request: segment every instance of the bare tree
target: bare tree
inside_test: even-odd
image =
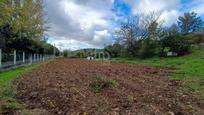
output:
[[[149,39],[151,40],[155,40],[159,38],[158,36],[159,34],[162,23],[160,20],[160,13],[152,13],[148,15],[141,15],[133,17],[130,17],[125,21],[121,24],[121,27],[119,31],[117,31],[118,37],[120,38],[121,42],[132,56],[137,55],[138,51],[141,46],[141,43],[143,43],[143,40]]]

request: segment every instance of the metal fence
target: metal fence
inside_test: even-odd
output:
[[[0,48],[0,70],[8,69],[10,68],[17,67],[25,65],[30,65],[41,61],[45,61],[51,59],[56,57],[53,55],[43,54],[39,54],[27,53],[20,51],[22,52],[19,52],[15,50],[13,52],[9,53],[3,52]]]

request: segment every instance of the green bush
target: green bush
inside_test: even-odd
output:
[[[63,55],[66,59],[68,56],[68,50],[64,50],[63,53]]]
[[[96,93],[100,93],[103,89],[112,87],[117,83],[113,80],[111,80],[106,78],[102,76],[95,76],[97,77],[93,77],[93,78],[89,85],[94,92]]]
[[[106,48],[105,46],[105,51],[109,53],[111,56],[111,57],[115,58],[116,57],[121,57],[124,49],[122,45],[118,43],[115,43],[115,44],[107,46]]]
[[[141,46],[139,50],[139,57],[142,58],[149,58],[154,56],[156,51],[156,45],[155,41],[148,39],[147,39],[143,41]]]
[[[75,56],[75,57],[80,58],[86,58],[86,56],[84,52],[77,52]]]
[[[184,55],[190,52],[190,47],[194,42],[193,37],[189,35],[174,34],[176,35],[171,35],[165,38],[160,41],[161,45],[161,51],[160,51],[162,56],[166,56],[164,55],[168,52],[174,52],[178,54],[179,55]],[[164,50],[169,49],[166,51]]]

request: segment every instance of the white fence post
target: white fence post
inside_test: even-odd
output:
[[[16,65],[16,50],[14,50],[14,59],[13,62],[14,60],[14,65]]]
[[[30,58],[30,66],[32,63],[32,57],[33,57],[31,53]]]
[[[2,50],[0,48],[0,69],[2,66]]]
[[[23,63],[25,63],[25,52],[23,52]]]

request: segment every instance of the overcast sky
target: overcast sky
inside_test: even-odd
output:
[[[124,20],[128,16],[142,13],[143,14],[147,14],[151,12],[162,12],[161,17],[165,21],[164,25],[167,26],[177,22],[178,16],[182,15],[184,12],[191,11],[195,11],[199,16],[204,17],[204,0],[45,0],[45,9],[46,15],[49,20],[49,29],[46,33],[49,37],[48,42],[54,44],[61,50],[67,49],[71,49],[73,50],[83,48],[103,48],[104,44],[110,44],[114,41],[110,38],[112,38],[112,34],[119,25],[120,21]]]

